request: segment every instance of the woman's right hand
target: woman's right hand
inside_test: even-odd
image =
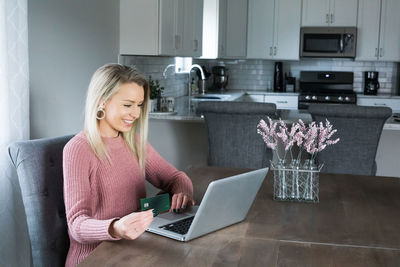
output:
[[[113,221],[110,226],[109,231],[112,237],[132,240],[135,239],[141,235],[147,228],[151,223],[153,219],[153,210],[147,210],[149,211],[138,212],[134,212],[125,216],[118,220]]]

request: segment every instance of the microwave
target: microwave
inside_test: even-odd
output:
[[[300,57],[317,57],[340,58],[355,58],[356,55],[357,27],[301,27]]]

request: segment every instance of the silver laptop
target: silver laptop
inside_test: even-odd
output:
[[[210,183],[200,205],[191,207],[184,213],[178,214],[170,212],[161,214],[154,219],[147,231],[181,241],[188,241],[198,237],[244,220],[268,171],[268,168],[261,169],[241,174],[214,181]]]

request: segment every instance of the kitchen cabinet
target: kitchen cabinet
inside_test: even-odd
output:
[[[139,0],[120,0],[120,54],[147,55],[189,56],[195,57],[201,56],[202,50],[202,36],[203,0],[149,0],[145,1]]]
[[[400,61],[400,33],[399,29],[400,21],[400,1],[396,0],[359,0],[358,28],[357,51],[356,60],[381,61]]]
[[[248,0],[204,0],[203,33],[203,58],[246,58],[247,34],[247,20]]]
[[[236,101],[251,102],[257,102],[272,103],[276,104],[277,109],[297,110],[298,108],[298,95],[296,94],[289,94],[285,93],[281,94],[271,93],[253,93],[249,92],[247,93],[246,93]]]
[[[357,16],[358,0],[303,0],[302,17],[302,26],[357,26]]]
[[[249,0],[248,26],[247,49],[247,58],[279,59],[280,60],[299,60],[299,54],[300,19],[301,13],[301,0]]]
[[[387,107],[391,108],[394,113],[400,112],[400,97],[388,97],[370,96],[366,96],[360,95],[362,96],[358,96],[357,103],[357,105],[364,106],[376,106]]]

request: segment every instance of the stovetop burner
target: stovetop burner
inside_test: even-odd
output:
[[[299,108],[307,108],[309,104],[314,103],[339,104],[357,104],[357,96],[353,89],[353,72],[326,72],[306,71],[302,71],[300,75],[300,92],[298,102]]]

